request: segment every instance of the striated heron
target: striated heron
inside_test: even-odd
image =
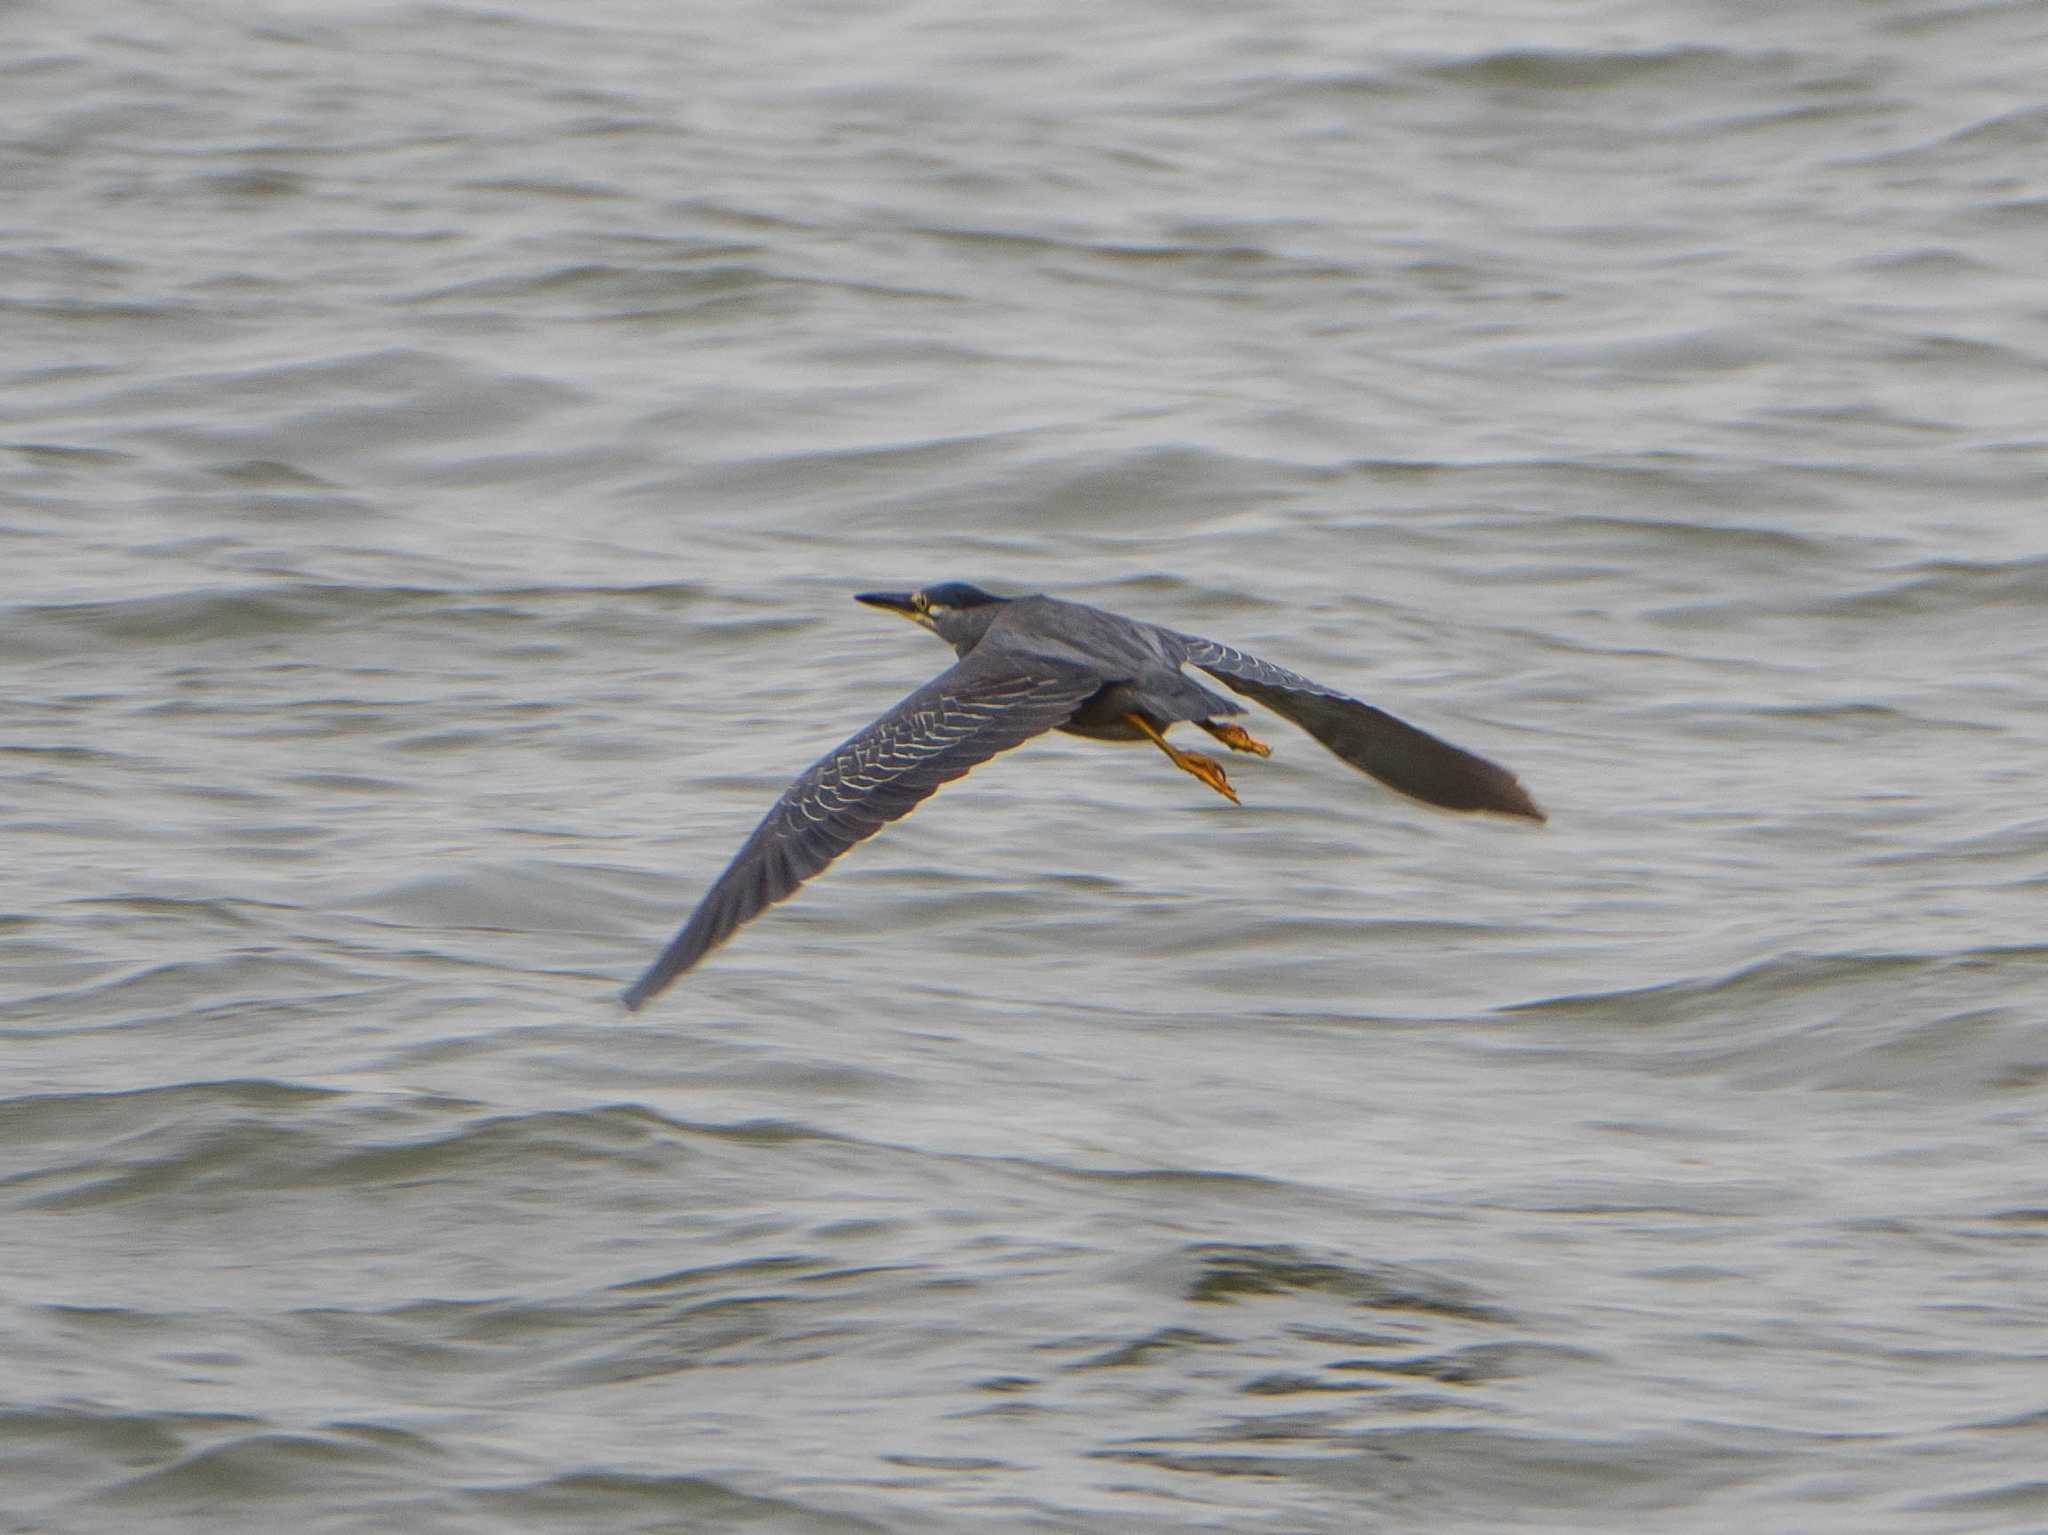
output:
[[[1233,802],[1239,802],[1221,763],[1166,740],[1173,724],[1189,721],[1232,750],[1265,757],[1272,748],[1224,717],[1248,711],[1183,673],[1190,665],[1302,727],[1338,757],[1404,795],[1447,809],[1545,819],[1513,773],[1359,701],[1231,647],[1095,608],[1042,595],[1003,598],[955,581],[907,593],[863,593],[855,600],[905,616],[954,646],[957,662],[802,773],[777,801],[654,964],[622,996],[636,1010],[767,907],[785,898],[842,854],[980,763],[1050,729],[1110,741],[1151,741],[1177,766]]]

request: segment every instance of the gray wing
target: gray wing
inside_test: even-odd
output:
[[[1103,680],[1083,667],[977,651],[921,688],[805,771],[781,796],[658,959],[622,996],[626,1008],[636,1010],[762,910],[784,899],[849,848],[906,814],[942,786],[997,754],[1065,722]]]
[[[1485,811],[1543,821],[1545,817],[1513,773],[1386,713],[1293,672],[1214,641],[1163,630],[1183,651],[1182,659],[1301,726],[1337,756],[1395,790],[1425,802],[1457,811]]]

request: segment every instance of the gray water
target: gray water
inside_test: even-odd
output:
[[[0,1527],[13,1531],[1975,1531],[2048,1529],[2048,621],[2048,6],[1290,3],[237,5],[29,0],[8,10],[0,86],[0,814],[9,879],[0,929]],[[951,578],[1079,598],[1242,645],[1511,764],[1552,814],[1547,830],[1435,815],[1377,789],[1275,719],[1234,809],[1149,750],[1048,737],[994,762],[852,856],[636,1017],[615,1004],[790,775],[945,664],[943,648],[848,595]]]

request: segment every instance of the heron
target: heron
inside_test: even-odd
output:
[[[1265,758],[1273,748],[1230,718],[1248,709],[1188,675],[1189,666],[1298,725],[1344,762],[1408,797],[1453,811],[1487,813],[1541,823],[1546,817],[1512,772],[1362,701],[1230,646],[1087,605],[1044,595],[998,596],[965,582],[947,582],[907,592],[865,592],[854,600],[909,619],[953,646],[957,660],[807,769],[781,795],[658,958],[622,995],[627,1009],[638,1010],[764,910],[786,898],[843,854],[978,765],[1049,730],[1116,742],[1150,742],[1174,764],[1235,805],[1240,799],[1220,761],[1167,739],[1174,725],[1191,724],[1234,752]]]

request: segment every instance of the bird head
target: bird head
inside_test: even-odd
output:
[[[947,582],[906,593],[874,592],[857,594],[856,601],[896,613],[926,628],[950,643],[963,655],[980,639],[1006,600],[963,582]]]

